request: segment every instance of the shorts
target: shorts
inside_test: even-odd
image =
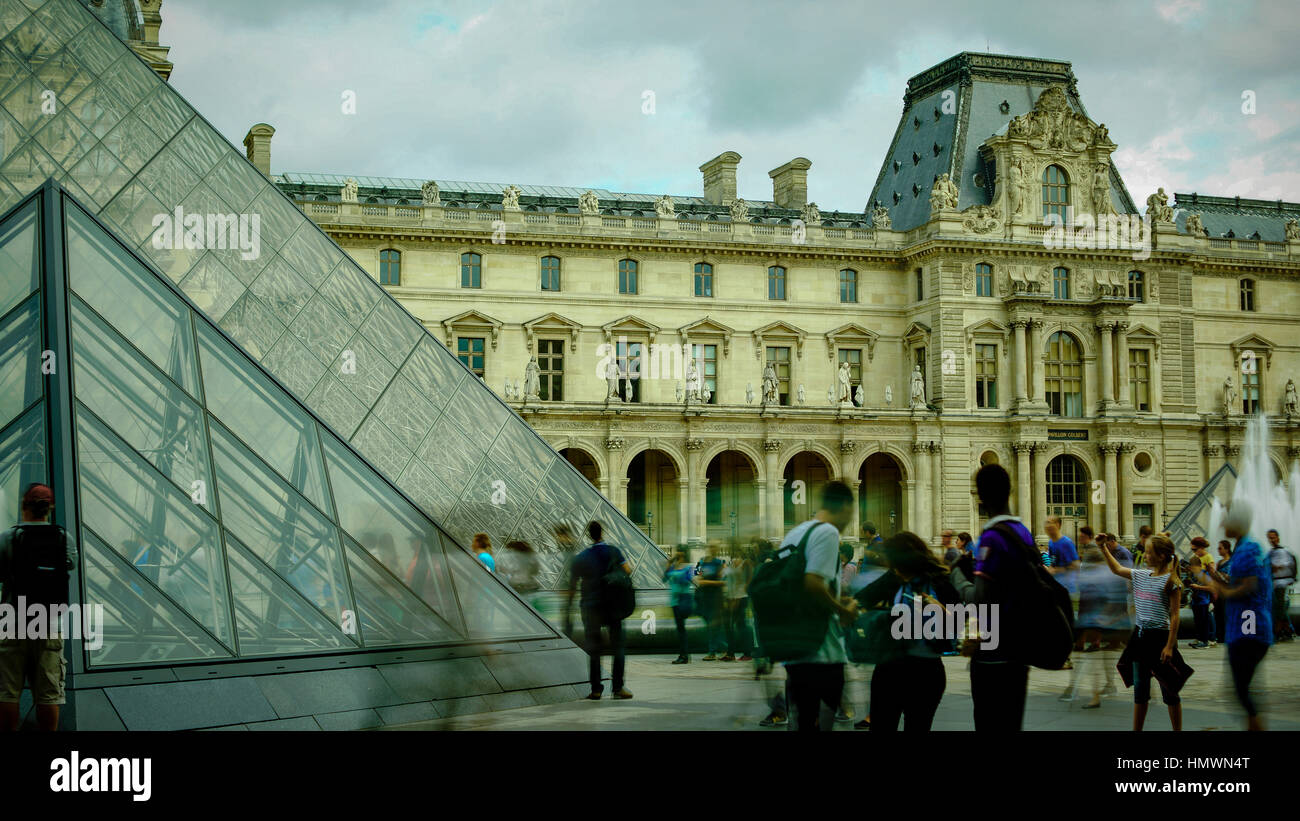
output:
[[[0,702],[15,703],[20,701],[25,678],[30,682],[34,703],[38,705],[61,705],[66,703],[65,689],[66,663],[63,652],[64,642],[62,638],[50,639],[0,639]]]

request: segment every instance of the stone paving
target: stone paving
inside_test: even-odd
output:
[[[751,663],[705,662],[695,655],[689,665],[672,665],[672,654],[628,656],[626,685],[636,696],[631,700],[612,700],[607,682],[606,698],[596,703],[583,699],[587,686],[573,686],[574,700],[421,722],[384,729],[417,730],[745,730],[772,732],[780,728],[760,728],[757,723],[767,714],[766,699],[784,680],[782,670],[756,682]],[[1026,730],[1128,730],[1131,726],[1132,694],[1115,674],[1117,694],[1103,697],[1101,709],[1084,709],[1091,692],[1077,693],[1071,702],[1058,700],[1070,683],[1071,671],[1031,670],[1025,725]],[[1224,646],[1191,651],[1182,641],[1182,654],[1196,672],[1182,691],[1184,730],[1238,730],[1244,727],[1244,716],[1233,695]],[[1274,645],[1256,677],[1255,691],[1264,708],[1268,729],[1300,731],[1300,641]],[[973,730],[967,660],[960,657],[944,658],[948,686],[934,721],[935,730]],[[1146,725],[1148,730],[1168,730],[1168,716],[1153,683],[1153,699]],[[850,668],[853,702],[860,713],[867,693],[867,668]],[[1087,688],[1095,653],[1074,654],[1080,688]],[[834,729],[852,732],[851,724],[840,723]],[[1118,655],[1110,652],[1106,664],[1113,665]]]

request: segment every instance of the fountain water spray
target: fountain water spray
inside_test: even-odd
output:
[[[1281,544],[1296,552],[1300,547],[1300,462],[1292,467],[1289,480],[1289,489],[1280,482],[1269,452],[1270,431],[1265,415],[1259,414],[1249,421],[1232,500],[1248,499],[1254,508],[1251,536],[1258,541],[1266,552],[1270,549],[1266,536],[1267,530],[1274,529],[1278,531]],[[1207,539],[1211,542],[1212,551],[1225,536],[1222,529],[1225,508],[1216,497],[1212,503]]]

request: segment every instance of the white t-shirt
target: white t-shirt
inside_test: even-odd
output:
[[[825,579],[833,597],[838,598],[840,573],[839,530],[834,526],[814,519],[799,525],[792,529],[782,542],[782,546],[797,546],[809,528],[815,528],[805,545],[806,573],[818,575]],[[809,657],[787,662],[785,664],[844,664],[847,660],[842,632],[838,616],[833,613],[828,617],[828,628],[821,648]]]
[[[1270,551],[1270,562],[1273,579],[1273,585],[1274,589],[1286,588],[1296,582],[1293,570],[1295,561],[1294,556],[1284,548],[1275,548]]]

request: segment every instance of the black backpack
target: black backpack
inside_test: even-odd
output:
[[[1013,619],[1000,621],[1012,660],[1046,670],[1060,670],[1069,659],[1074,645],[1073,605],[1068,590],[1047,570],[1035,546],[1026,543],[1020,535],[1005,522],[999,522],[991,528],[1000,534],[1013,551],[1018,547],[1026,563],[1021,579],[1024,589],[1015,596],[1016,613]]]
[[[64,528],[55,525],[16,525],[12,532],[8,590],[4,591],[7,599],[16,604],[21,595],[28,605],[35,603],[47,606],[68,605],[69,572],[67,566],[67,552]]]
[[[631,577],[617,560],[615,549],[611,547],[609,562],[604,573],[599,579],[600,607],[609,621],[621,621],[631,616],[635,609],[635,592]]]
[[[804,586],[807,541],[818,525],[812,525],[804,534],[797,546],[784,544],[771,558],[756,569],[748,587],[748,593],[753,610],[758,642],[765,657],[773,661],[789,661],[807,657],[816,653],[824,641],[829,625],[829,614],[821,607],[812,602]]]

